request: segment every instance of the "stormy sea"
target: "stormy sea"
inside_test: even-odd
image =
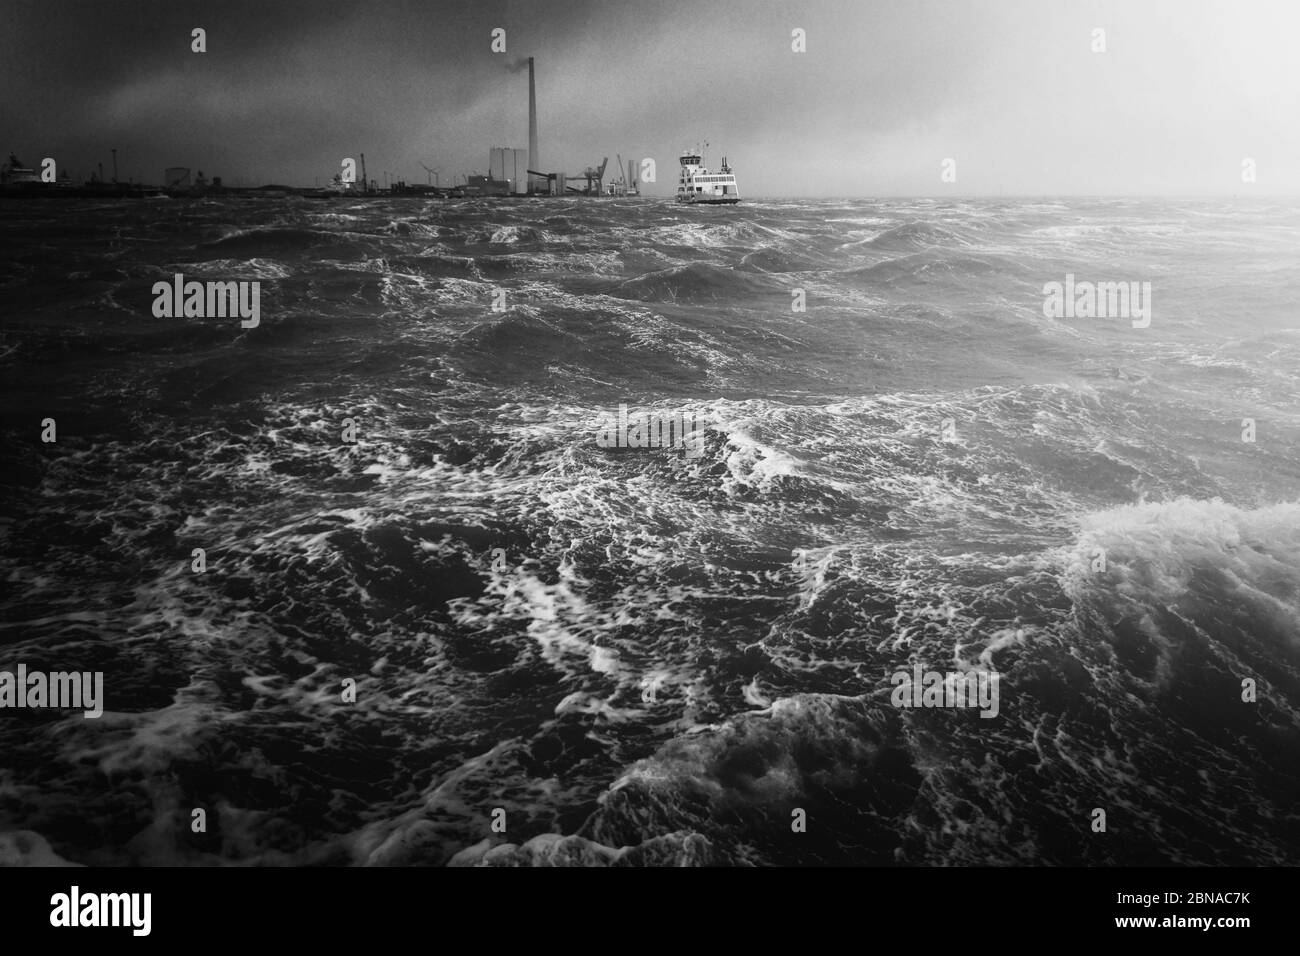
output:
[[[0,416],[5,454],[0,499],[0,671],[103,672],[102,712],[9,705],[0,711],[0,861],[154,865],[1298,865],[1300,854],[1300,203],[1237,200],[1007,200],[747,201],[735,207],[685,208],[654,200],[401,201],[277,199],[7,201],[0,210]],[[261,319],[156,314],[155,284],[258,281]],[[898,702],[896,674],[998,674],[996,711]],[[1147,282],[1142,315],[1054,314],[1046,286]],[[625,414],[699,422],[698,447],[624,447],[601,439]]]

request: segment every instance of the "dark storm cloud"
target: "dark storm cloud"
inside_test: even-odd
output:
[[[422,3],[367,5],[327,2],[52,3],[22,5],[3,41],[10,102],[7,146],[25,155],[56,155],[63,165],[87,170],[117,146],[125,175],[157,181],[165,164],[192,165],[260,181],[329,175],[343,154],[354,155],[400,131],[419,141],[421,124],[473,102],[499,67],[494,59],[450,56],[472,36],[483,39],[503,17],[504,4],[465,5]],[[191,52],[191,30],[199,26],[207,32],[207,53]]]
[[[542,166],[574,172],[604,156],[656,157],[666,193],[679,148],[708,139],[711,159],[730,156],[749,195],[1234,191],[1242,156],[1259,161],[1261,191],[1295,192],[1300,158],[1300,84],[1287,44],[1300,16],[1286,0],[1077,4],[1056,0],[984,0],[977,2],[862,0],[683,0],[565,3],[519,0],[472,3],[392,2],[78,2],[46,0],[11,4],[0,43],[6,89],[4,148],[33,163],[48,154],[81,176],[117,147],[124,176],[156,182],[167,165],[186,165],[247,183],[325,181],[344,157],[366,153],[370,175],[423,179],[422,161],[450,176],[485,170],[489,145],[526,146],[526,81],[518,64],[536,56]],[[957,160],[958,184],[941,186],[940,162]],[[207,29],[208,53],[190,52],[190,30]],[[1107,29],[1107,53],[1088,48],[1095,27]],[[791,52],[791,29],[807,31],[807,53]],[[508,31],[505,54],[488,48],[495,27]]]

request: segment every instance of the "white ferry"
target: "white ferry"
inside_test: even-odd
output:
[[[724,156],[720,170],[713,172],[701,165],[702,157],[700,151],[686,150],[680,157],[681,169],[676,197],[677,202],[695,204],[734,204],[740,202],[735,177]]]
[[[8,161],[0,170],[0,183],[7,184],[40,184],[42,180],[39,172],[33,168],[25,167],[12,152]]]

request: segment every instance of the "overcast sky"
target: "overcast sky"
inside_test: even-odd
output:
[[[158,183],[166,166],[188,166],[233,183],[325,184],[345,157],[365,153],[370,177],[426,181],[421,161],[450,177],[487,170],[490,145],[527,147],[527,74],[509,69],[522,57],[537,57],[541,166],[575,173],[605,157],[656,158],[660,182],[646,192],[670,195],[680,148],[707,139],[709,161],[730,157],[743,195],[790,196],[1300,193],[1300,0],[581,0],[416,0],[276,2],[272,0],[5,0],[0,55],[4,86],[0,149],[32,165],[50,155],[80,180],[116,146],[121,178]],[[207,53],[190,52],[193,27],[207,30]],[[505,28],[507,52],[491,52],[491,30]],[[1244,158],[1255,160],[1257,183],[1241,182]],[[791,51],[794,28],[806,31],[806,53]],[[944,159],[955,159],[956,183],[941,181]],[[1105,53],[1093,52],[1094,28],[1105,30]]]

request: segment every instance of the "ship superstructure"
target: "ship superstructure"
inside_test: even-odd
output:
[[[678,203],[701,204],[734,204],[739,202],[738,189],[734,175],[724,156],[720,170],[712,171],[703,166],[702,150],[684,150],[679,159],[681,167],[676,198]]]

